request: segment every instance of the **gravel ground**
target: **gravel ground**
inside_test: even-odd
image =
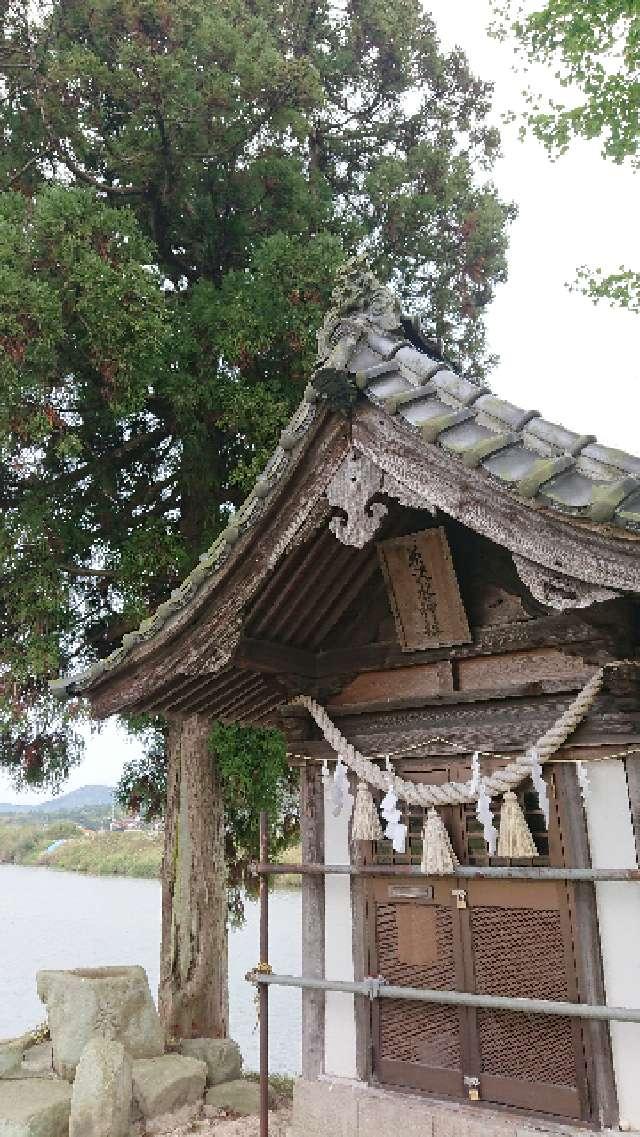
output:
[[[236,1118],[225,1116],[214,1116],[196,1121],[187,1126],[175,1128],[166,1132],[166,1137],[259,1137],[259,1118],[255,1116]],[[291,1112],[289,1108],[275,1110],[270,1115],[270,1123],[269,1127],[270,1137],[290,1137],[291,1129]]]

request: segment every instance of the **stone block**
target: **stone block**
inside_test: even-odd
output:
[[[0,1081],[0,1137],[68,1137],[69,1125],[71,1089],[64,1081],[41,1079],[16,1080]]]
[[[72,1093],[69,1132],[70,1137],[128,1137],[131,1120],[133,1095],[132,1078],[132,1063],[122,1044],[102,1039],[93,1039],[87,1045],[78,1064]]]
[[[95,1036],[121,1042],[132,1058],[150,1058],[161,1055],[164,1050],[164,1032],[150,992],[147,976],[142,967],[107,967],[66,971],[40,971],[36,979],[39,998],[46,1004],[53,1050],[55,1072],[72,1082],[81,1055],[88,1042]]]
[[[205,1063],[199,1060],[174,1054],[168,1054],[161,1057],[133,1061],[133,1091],[134,1101],[143,1117],[149,1119],[165,1114],[174,1112],[185,1106],[202,1101],[205,1089],[207,1068]]]
[[[403,1096],[401,1100],[395,1095],[372,1092],[361,1097],[358,1106],[358,1134],[370,1137],[399,1137],[400,1125],[403,1133],[411,1134],[411,1137],[433,1137],[433,1119],[430,1107],[427,1103],[413,1100]]]
[[[310,1137],[310,1133],[317,1137],[355,1137],[358,1131],[358,1108],[362,1089],[353,1083],[328,1080],[310,1081],[299,1079],[295,1084],[294,1091],[292,1128],[291,1137]]]
[[[246,1116],[259,1114],[260,1108],[260,1093],[259,1082],[242,1079],[231,1081],[216,1085],[208,1089],[205,1098],[205,1106],[210,1110],[230,1112],[242,1116]]]
[[[447,1106],[433,1103],[432,1109],[434,1137],[496,1137],[514,1137],[514,1118],[508,1113],[491,1110],[484,1107],[480,1109],[461,1103],[453,1103]]]
[[[0,1041],[0,1079],[13,1075],[19,1071],[22,1063],[24,1048],[24,1040],[22,1038]]]
[[[207,1085],[212,1086],[239,1079],[242,1071],[242,1056],[238,1044],[230,1038],[219,1039],[207,1038],[183,1039],[180,1044],[181,1053],[185,1056],[195,1058],[205,1062],[207,1067]]]
[[[202,1101],[195,1103],[188,1104],[173,1112],[157,1116],[142,1123],[144,1137],[158,1137],[165,1134],[170,1134],[174,1137],[182,1137],[185,1132],[193,1132],[194,1126],[200,1119],[202,1115]]]
[[[22,1065],[23,1076],[50,1077],[54,1076],[53,1061],[53,1048],[50,1041],[37,1044],[29,1048],[25,1053]]]

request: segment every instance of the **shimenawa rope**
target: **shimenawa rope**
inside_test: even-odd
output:
[[[321,730],[324,738],[360,780],[382,791],[392,788],[400,799],[407,803],[425,807],[455,805],[477,802],[479,790],[470,782],[452,782],[445,785],[428,785],[407,780],[394,773],[382,770],[348,741],[332,720],[324,707],[308,695],[298,695],[291,702],[305,707]],[[589,711],[602,687],[605,670],[605,666],[596,672],[549,730],[539,738],[523,757],[517,759],[502,769],[482,778],[485,792],[492,797],[514,789],[531,776],[532,768],[547,761],[573,732]]]

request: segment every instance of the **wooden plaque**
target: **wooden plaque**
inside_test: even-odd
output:
[[[382,542],[377,547],[402,650],[409,651],[468,643],[471,639],[470,630],[460,595],[444,528],[435,528]]]

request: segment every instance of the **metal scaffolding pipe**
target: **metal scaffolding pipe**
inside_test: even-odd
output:
[[[359,982],[339,981],[274,974],[266,974],[254,971],[248,973],[246,977],[250,982],[261,985],[272,985],[341,992],[365,996],[371,999],[382,998],[458,1006],[476,1007],[535,1014],[596,1020],[631,1022],[640,1023],[640,1009],[636,1009],[536,999],[494,996],[455,991],[423,989],[390,985],[379,979],[370,978]]]
[[[419,867],[411,865],[367,865],[359,867],[354,865],[327,865],[319,863],[296,863],[276,864],[261,861],[257,866],[257,873],[268,875],[335,875],[421,878],[425,880],[433,879],[456,878],[486,880],[499,879],[512,880],[593,882],[597,881],[640,882],[640,869],[608,869],[514,866],[458,866],[452,874],[425,874]]]

